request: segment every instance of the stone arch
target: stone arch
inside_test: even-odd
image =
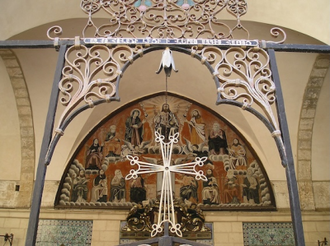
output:
[[[33,187],[35,163],[35,146],[34,131],[32,111],[29,94],[24,75],[17,56],[11,50],[7,49],[8,50],[1,50],[0,55],[3,60],[10,79],[16,101],[20,128],[21,152],[21,167],[19,189],[19,194],[16,203],[16,207],[29,207],[30,205]]]
[[[301,208],[304,210],[315,210],[315,203],[312,178],[312,140],[315,115],[320,93],[330,64],[330,55],[320,55],[316,57],[305,91],[302,103],[298,128],[298,141],[297,164],[297,178],[299,187],[299,191],[301,203]]]

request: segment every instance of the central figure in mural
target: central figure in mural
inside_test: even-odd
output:
[[[266,175],[258,158],[236,129],[217,114],[199,105],[181,97],[168,96],[165,104],[165,95],[158,95],[138,102],[117,112],[97,126],[84,141],[69,165],[68,171],[62,184],[58,205],[73,206],[77,205],[100,206],[130,206],[134,204],[147,204],[158,199],[159,185],[162,181],[162,176],[155,174],[140,174],[136,180],[124,180],[131,168],[127,155],[138,156],[141,161],[162,165],[162,158],[159,144],[155,140],[155,131],[164,136],[164,142],[168,142],[170,136],[179,133],[179,138],[177,143],[173,145],[171,165],[177,165],[191,162],[197,157],[205,157],[206,161],[201,169],[207,177],[207,181],[195,180],[193,176],[177,173],[172,176],[174,198],[188,204],[195,204],[204,208],[215,209],[230,207],[241,208],[245,209],[250,206],[267,206],[274,207],[273,195]]]
[[[169,104],[166,103],[162,105],[162,108],[160,112],[156,114],[155,119],[154,117],[155,131],[156,131],[161,135],[165,137],[165,142],[168,142],[168,138],[178,132],[179,127],[179,123],[174,113],[171,112]]]

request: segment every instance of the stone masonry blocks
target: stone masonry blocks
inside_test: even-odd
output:
[[[313,185],[311,172],[312,146],[312,140],[314,121],[315,114],[319,97],[330,63],[330,55],[319,55],[316,59],[313,66],[307,86],[305,92],[302,104],[303,105],[301,110],[299,123],[298,136],[298,149],[297,156],[298,162],[297,173],[297,177],[302,210],[313,210],[317,207],[315,199],[319,197],[315,192],[315,186],[313,191]]]
[[[303,118],[300,120],[299,127],[300,129],[305,130],[312,130],[313,128],[314,120],[310,118]]]
[[[330,65],[330,56],[326,56],[322,57],[321,55],[320,59],[317,60],[315,66],[318,68],[328,68]]]
[[[321,69],[316,69],[314,68],[311,73],[311,77],[322,77],[324,78],[326,74],[328,69],[327,68]]]
[[[323,84],[324,79],[322,78],[310,78],[307,86],[310,87],[317,87],[321,88]]]
[[[301,204],[300,205],[302,210],[315,210],[315,206],[313,193],[313,189],[312,182],[310,181],[302,182],[304,181],[298,181],[299,195],[301,200]]]
[[[21,191],[17,193],[19,195],[16,202],[16,206],[21,207],[30,207],[31,196],[33,188],[34,170],[35,157],[34,140],[34,134],[32,114],[31,105],[28,92],[23,73],[19,61],[15,55],[11,50],[0,50],[0,54],[5,64],[8,74],[10,78],[14,94],[16,98],[16,102],[18,113],[20,125],[21,141],[21,153],[22,158],[21,163],[21,175],[20,179],[21,187]]]
[[[298,143],[298,149],[301,150],[310,150],[312,146],[312,144],[311,140],[307,139],[308,140],[301,139]]]
[[[311,160],[311,151],[309,150],[298,150],[298,160]]]
[[[312,131],[300,130],[298,135],[298,139],[301,140],[311,140],[312,135]]]
[[[310,160],[300,160],[298,161],[297,174],[300,180],[311,180],[311,165]]]
[[[16,56],[12,56],[10,57],[4,58],[6,65],[6,67],[11,68],[15,67],[19,67],[19,64],[16,58],[14,57]]]

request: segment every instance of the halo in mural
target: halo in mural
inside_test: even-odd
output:
[[[195,180],[193,176],[178,174],[173,174],[174,196],[176,200],[189,204],[196,204],[204,210],[274,210],[276,206],[271,186],[262,164],[250,145],[234,127],[217,113],[191,100],[170,93],[165,104],[165,94],[158,94],[140,99],[123,107],[102,120],[81,143],[64,172],[57,194],[55,206],[63,208],[128,208],[136,204],[152,204],[156,202],[160,192],[162,177],[160,173],[139,175],[138,179],[126,181],[124,177],[128,174],[131,168],[127,155],[139,156],[140,160],[161,165],[162,159],[159,144],[155,141],[154,132],[157,131],[166,138],[171,134],[180,132],[180,139],[173,149],[172,158],[173,165],[191,162],[197,157],[207,157],[205,165],[201,168],[207,176],[207,181]]]

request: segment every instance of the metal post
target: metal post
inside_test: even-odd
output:
[[[159,240],[158,245],[161,246],[172,246],[172,237],[169,236],[169,223],[170,222],[166,221],[164,223],[164,229],[163,227],[164,235],[164,236],[159,238]]]
[[[36,178],[34,186],[30,215],[26,238],[25,246],[35,246],[38,226],[40,209],[47,167],[45,159],[52,136],[53,129],[55,116],[57,107],[58,96],[59,92],[58,87],[58,83],[61,78],[61,74],[64,63],[64,58],[67,47],[68,46],[64,45],[60,47],[57,65],[54,78],[51,94],[48,111],[43,138],[38,164]]]
[[[278,118],[283,140],[286,156],[287,161],[286,172],[287,183],[289,194],[291,213],[295,239],[296,245],[301,246],[305,245],[301,211],[299,198],[298,187],[295,173],[293,156],[291,147],[290,138],[286,116],[282,91],[280,82],[279,75],[276,63],[275,52],[273,49],[269,49],[268,52],[270,59],[270,65],[272,72],[273,76],[273,80],[275,84],[276,88],[276,102]]]

